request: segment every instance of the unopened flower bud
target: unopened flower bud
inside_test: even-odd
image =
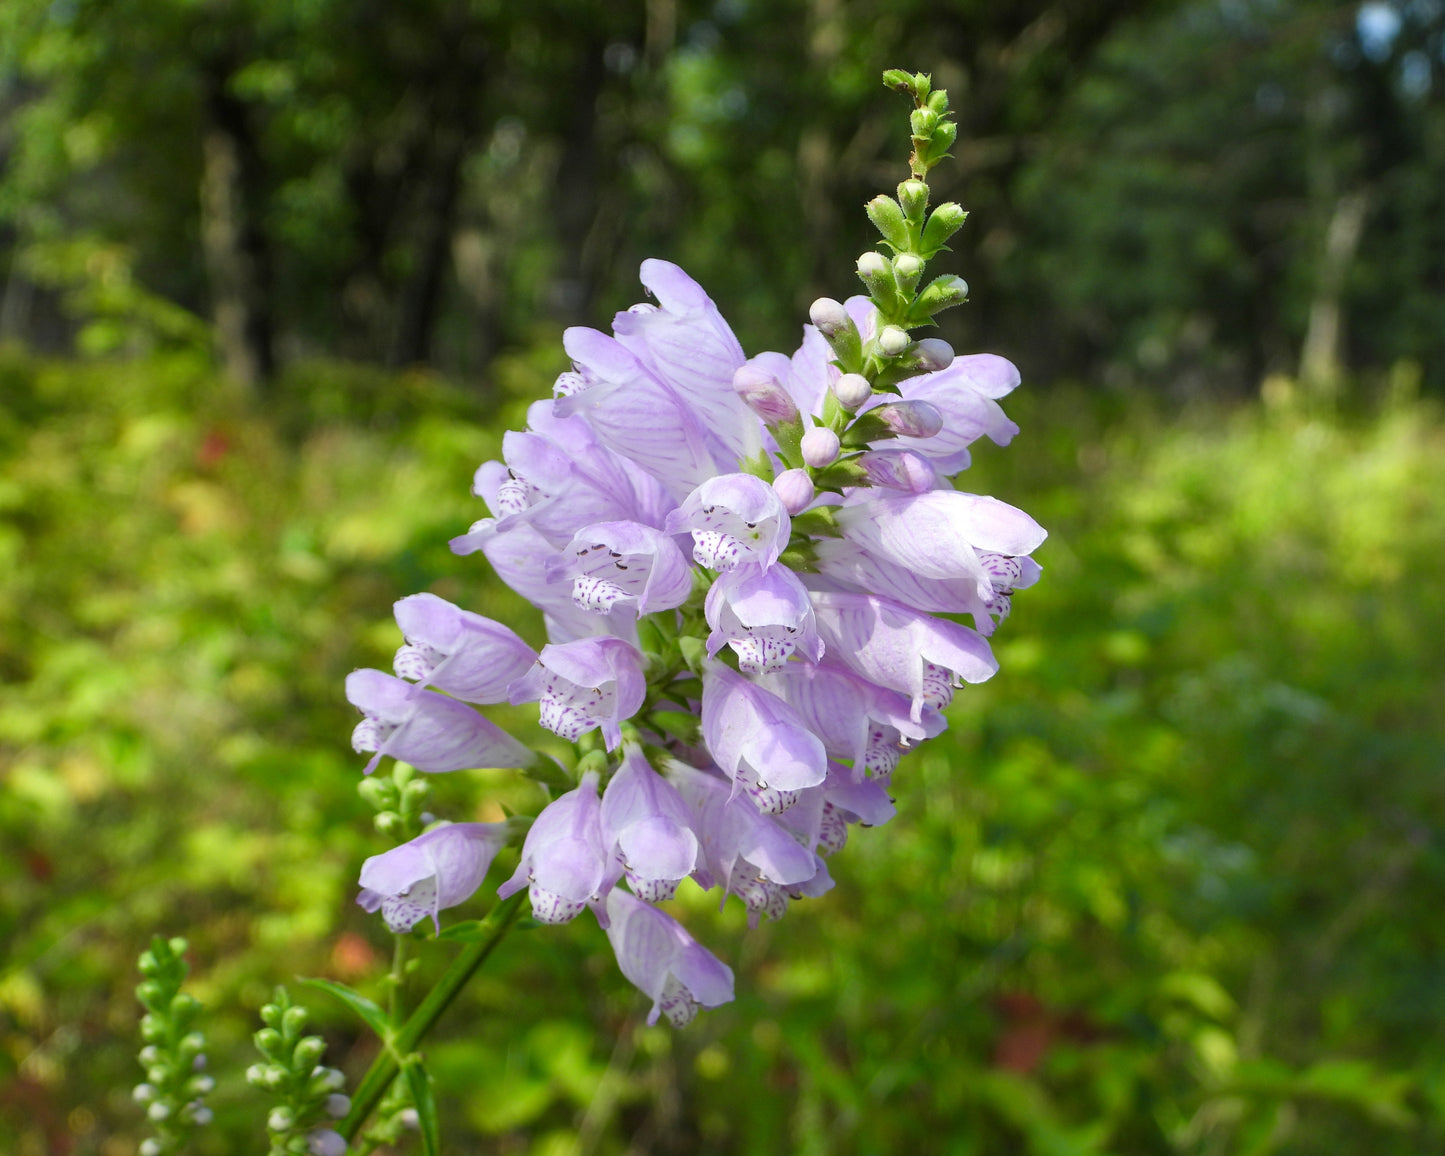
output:
[[[273,1028],[268,1027],[257,1031],[253,1036],[253,1041],[258,1050],[270,1059],[276,1057],[283,1045],[281,1034]]]
[[[934,372],[947,368],[954,360],[954,351],[947,341],[937,338],[924,338],[917,342],[914,351],[920,368],[927,372]]]
[[[211,1076],[194,1076],[187,1082],[186,1089],[189,1094],[196,1095],[204,1095],[214,1090],[215,1082]]]
[[[163,1150],[161,1143],[156,1138],[152,1137],[142,1142],[138,1149],[138,1156],[162,1156]]]
[[[890,263],[884,255],[875,251],[870,251],[861,255],[857,262],[857,268],[859,275],[865,279],[887,277],[891,271]]]
[[[878,338],[878,348],[886,357],[893,357],[901,355],[908,347],[910,343],[910,339],[906,331],[897,326],[891,325],[884,327]]]
[[[895,273],[899,280],[909,284],[915,284],[924,269],[924,262],[918,257],[909,253],[905,253],[894,258],[893,265]]]
[[[307,1152],[314,1156],[344,1156],[347,1151],[347,1145],[345,1139],[337,1132],[331,1129],[317,1129],[309,1134],[307,1141]]]
[[[746,363],[736,370],[733,377],[733,387],[743,402],[769,426],[797,421],[800,417],[799,410],[791,397],[777,379],[757,365]]]
[[[815,486],[805,469],[790,469],[781,473],[774,479],[772,486],[789,515],[795,515],[806,509],[815,496]]]
[[[142,1104],[148,1103],[154,1099],[156,1094],[155,1088],[150,1083],[142,1083],[135,1086],[132,1092],[132,1095],[135,1101]]]
[[[800,445],[802,455],[806,464],[814,468],[823,468],[833,463],[837,458],[840,447],[840,439],[834,431],[825,426],[815,426],[807,431],[802,437]]]
[[[872,387],[866,378],[859,374],[850,373],[841,375],[832,385],[832,390],[840,405],[845,409],[851,412],[867,402],[872,396]]]
[[[842,303],[830,298],[819,298],[810,306],[810,320],[826,338],[834,338],[846,332],[854,323]]]
[[[213,1119],[213,1113],[211,1109],[197,1102],[187,1106],[186,1113],[194,1124],[201,1126],[208,1125]]]
[[[155,1063],[161,1058],[161,1054],[158,1048],[153,1045],[148,1045],[141,1049],[138,1055],[139,1062],[143,1065],[148,1066]]]
[[[931,463],[921,455],[911,451],[865,452],[858,460],[864,469],[867,479],[872,485],[912,493],[928,492],[937,486],[937,474]]]
[[[350,1097],[343,1094],[333,1093],[326,1098],[325,1105],[326,1114],[334,1118],[339,1119],[343,1117],[349,1112],[351,1104]]]
[[[927,206],[929,195],[929,189],[926,183],[915,178],[910,178],[899,185],[897,190],[899,202],[905,214],[910,220],[921,221]]]
[[[293,1068],[303,1070],[315,1064],[325,1052],[325,1042],[318,1036],[307,1036],[297,1043],[293,1055]]]
[[[150,1103],[146,1113],[149,1119],[155,1122],[160,1122],[169,1118],[171,1114],[171,1108],[165,1101],[156,1100]]]
[[[960,205],[954,202],[946,202],[937,206],[930,215],[923,233],[922,244],[924,252],[930,255],[938,250],[964,223],[968,214]]]
[[[306,1007],[294,1006],[286,1010],[282,1019],[282,1033],[288,1037],[294,1037],[302,1031],[308,1019],[308,1013]]]
[[[334,1091],[341,1089],[345,1084],[345,1077],[343,1072],[339,1069],[331,1067],[318,1067],[312,1072],[313,1077],[321,1076],[321,1086],[327,1090]]]
[[[885,195],[878,195],[865,206],[867,214],[887,242],[897,251],[908,247],[908,227],[901,208],[897,202]]]
[[[267,1129],[273,1132],[286,1132],[295,1126],[295,1114],[290,1108],[282,1106],[272,1109],[267,1118]]]
[[[266,1083],[266,1065],[258,1063],[249,1066],[245,1072],[245,1078],[248,1084],[254,1087],[264,1087]]]
[[[141,1018],[140,1029],[141,1038],[149,1043],[157,1043],[164,1039],[166,1034],[166,1028],[163,1022],[152,1014],[147,1014]]]
[[[914,306],[914,315],[921,313],[929,316],[953,305],[959,304],[966,300],[968,295],[968,286],[966,280],[954,275],[946,274],[932,280],[919,295]]]
[[[900,436],[923,438],[935,436],[943,428],[943,417],[938,408],[926,401],[912,400],[885,405],[872,412],[881,420],[887,428]]]

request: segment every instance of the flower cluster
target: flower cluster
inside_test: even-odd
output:
[[[528,413],[527,429],[505,434],[502,460],[479,467],[473,488],[491,513],[451,543],[456,554],[482,553],[503,581],[543,611],[549,642],[537,652],[507,627],[425,593],[399,601],[396,675],[360,670],[348,678],[348,697],[365,715],[353,738],[358,750],[390,755],[430,773],[475,767],[528,767],[537,757],[466,704],[537,702],[540,725],[578,746],[571,784],[534,819],[502,897],[527,887],[536,919],[563,923],[590,907],[610,938],[621,969],[675,1025],[732,997],[732,974],[661,908],[685,877],[743,901],[752,924],[833,886],[824,858],[844,847],[851,825],[878,826],[894,814],[889,784],[902,752],[940,733],[955,688],[987,679],[998,669],[987,639],[1040,570],[1030,556],[1046,534],[1024,511],[952,485],[980,436],[1005,446],[1017,431],[997,402],[1020,382],[1010,362],[988,353],[957,358],[944,342],[908,334],[967,293],[958,277],[940,277],[919,289],[923,266],[963,221],[956,204],[929,210],[925,175],[946,102],[919,77],[904,77],[914,98],[914,177],[867,207],[893,254],[865,253],[858,269],[870,296],[815,302],[797,352],[746,355],[707,293],[677,265],[645,260],[640,278],[654,300],[616,315],[611,334],[575,327],[563,336],[573,366]],[[459,824],[437,828],[365,865],[361,903],[401,930],[474,892],[508,833],[504,826]]]

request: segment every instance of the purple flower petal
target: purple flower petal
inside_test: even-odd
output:
[[[606,898],[609,921],[607,933],[623,975],[654,1002],[647,1023],[654,1024],[663,1013],[675,1027],[684,1027],[693,1020],[699,1007],[715,1007],[733,1000],[733,973],[698,943],[672,917],[617,889]]]
[[[692,570],[673,538],[650,526],[628,521],[598,524],[581,528],[569,542],[553,573],[572,578],[572,600],[578,607],[596,613],[606,613],[618,606],[632,607],[638,616],[683,605],[693,589]]]
[[[355,670],[346,677],[347,699],[367,716],[352,735],[355,750],[376,752],[365,770],[369,774],[386,754],[408,763],[424,772],[435,773],[474,768],[515,768],[529,766],[535,759],[534,753],[466,705],[436,692],[427,691],[378,670]]]
[[[465,901],[477,890],[497,853],[507,842],[508,828],[506,823],[455,823],[429,831],[385,853],[368,858],[361,867],[359,904],[370,913],[380,908],[390,929],[403,934],[422,918],[430,917],[439,932],[438,911]]]
[[[697,867],[699,846],[689,810],[676,789],[650,767],[639,749],[629,748],[624,757],[622,766],[608,784],[601,803],[601,819],[604,844],[620,851],[630,883],[641,897],[654,901],[672,897],[678,883]]]
[[[718,766],[734,780],[745,764],[758,784],[791,792],[822,783],[826,774],[826,753],[822,741],[805,726],[796,711],[783,700],[721,665],[713,662],[704,676],[702,707],[703,732],[707,747]]]
[[[540,700],[540,719],[543,726],[572,742],[585,732],[600,727],[610,751],[621,742],[620,722],[632,717],[643,704],[646,688],[642,672],[642,657],[634,646],[618,638],[593,637],[544,647],[536,664],[512,685],[510,700],[513,704]]]
[[[486,704],[506,701],[508,684],[523,674],[536,659],[536,652],[511,630],[498,622],[461,609],[429,592],[403,598],[395,604],[394,613],[407,643],[397,654],[396,669],[399,676],[436,687],[464,701]]]
[[[823,653],[807,591],[795,574],[785,566],[775,565],[765,571],[758,563],[745,563],[721,575],[710,588],[705,605],[705,617],[712,631],[708,639],[708,656],[714,656],[725,643],[738,655],[740,669],[748,673],[772,672],[783,667],[795,650],[814,662],[820,661]]]
[[[564,923],[575,917],[590,903],[601,903],[611,861],[602,838],[596,772],[585,774],[579,787],[557,798],[538,815],[526,837],[517,871],[497,891],[502,899],[527,886],[534,916],[543,923]]]
[[[758,561],[764,568],[771,567],[786,546],[791,533],[791,519],[778,496],[769,484],[752,475],[737,473],[710,478],[687,496],[680,507],[668,516],[664,528],[668,534],[692,533],[694,544],[693,557],[699,564],[724,573],[745,561]]]
[[[997,671],[997,664],[984,638],[967,627],[921,614],[899,605],[868,595],[815,591],[813,598],[820,633],[832,654],[865,678],[911,698],[911,720],[921,722],[925,705],[940,709],[949,702],[957,681],[983,682]]]

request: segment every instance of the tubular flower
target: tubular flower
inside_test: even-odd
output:
[[[497,852],[506,844],[508,832],[506,823],[457,823],[433,829],[381,855],[373,856],[364,861],[360,876],[361,891],[357,901],[368,913],[380,909],[388,926],[395,932],[405,932],[423,918],[431,918],[439,931],[438,911],[464,902],[478,889]]]
[[[348,697],[367,715],[355,734],[356,748],[402,758],[425,770],[528,765],[536,758],[466,703],[537,703],[537,724],[578,746],[571,784],[534,819],[503,897],[527,887],[537,920],[564,923],[590,905],[610,937],[622,973],[676,1026],[733,997],[732,973],[654,905],[671,899],[684,877],[742,900],[752,925],[833,886],[824,858],[842,851],[854,826],[880,826],[895,814],[888,789],[901,756],[946,729],[943,711],[960,685],[987,680],[998,668],[987,637],[1009,616],[1014,594],[1037,581],[1044,530],[1022,509],[953,486],[980,436],[1006,446],[1018,431],[998,404],[1019,382],[1016,368],[993,354],[955,356],[941,342],[913,342],[905,328],[918,322],[864,298],[818,300],[796,353],[746,356],[706,292],[675,264],[645,261],[641,278],[656,300],[616,315],[611,334],[575,327],[563,336],[572,365],[474,480],[488,513],[451,544],[457,554],[482,554],[505,583],[543,612],[548,640],[537,652],[508,628],[424,593],[396,604],[405,641],[392,676],[359,670],[348,681]],[[362,903],[407,927],[473,890],[494,853],[472,824],[456,824],[367,862]],[[971,614],[976,630],[939,615]],[[551,788],[556,771],[531,768]]]

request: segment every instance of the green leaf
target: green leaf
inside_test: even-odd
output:
[[[344,985],[330,980],[315,978],[304,978],[299,980],[302,984],[327,992],[347,1005],[383,1040],[389,1039],[390,1025],[386,1014],[377,1004]]]
[[[412,1056],[408,1059],[402,1068],[417,1115],[424,1156],[438,1156],[440,1149],[440,1139],[438,1115],[431,1079],[419,1057]]]

